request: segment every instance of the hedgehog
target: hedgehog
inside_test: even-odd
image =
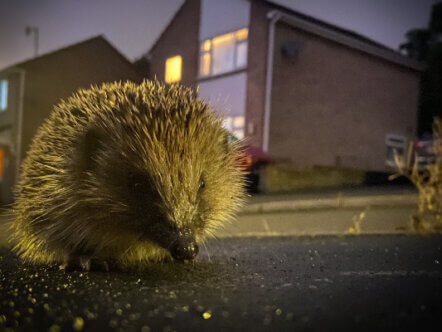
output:
[[[39,128],[22,163],[20,176],[16,186],[11,240],[18,255],[30,263],[60,263],[69,271],[106,270],[151,262],[172,261],[181,262],[193,260],[198,253],[198,246],[218,228],[231,219],[242,204],[245,196],[244,181],[245,172],[241,165],[243,150],[240,141],[232,141],[223,126],[223,118],[198,97],[198,91],[178,84],[168,84],[145,80],[141,84],[114,82],[79,90],[58,104]]]

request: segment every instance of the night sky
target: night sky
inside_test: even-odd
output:
[[[184,0],[130,0],[126,1],[116,0],[0,0],[0,69],[33,56],[33,40],[24,33],[25,25],[38,26],[40,31],[40,54],[54,50],[96,35],[102,34],[132,61],[147,51],[168,23]],[[405,32],[412,28],[427,26],[431,7],[438,0],[278,0],[278,2],[296,10],[362,34],[395,49],[403,41]]]

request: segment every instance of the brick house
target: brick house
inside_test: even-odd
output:
[[[419,80],[422,69],[421,65],[382,45],[363,36],[291,10],[269,1],[259,0],[186,0],[146,56],[150,62],[150,76],[169,82],[178,82],[199,88],[200,97],[210,102],[213,108],[225,115],[227,128],[239,138],[247,137],[248,143],[266,150],[277,160],[288,162],[297,167],[309,167],[314,165],[347,167],[369,171],[385,171],[387,166],[391,165],[393,148],[404,151],[410,139],[415,139]]]
[[[12,201],[12,187],[15,182],[19,166],[38,127],[48,115],[54,105],[58,103],[62,98],[66,98],[79,88],[86,88],[93,84],[97,84],[119,80],[128,80],[139,82],[143,79],[138,73],[133,65],[108,42],[101,35],[67,47],[0,70],[0,203],[7,203]]]

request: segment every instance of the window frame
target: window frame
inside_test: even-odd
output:
[[[206,39],[199,42],[198,70],[198,79],[204,79],[219,76],[246,69],[248,65],[248,59],[247,59],[249,48],[249,28],[250,27],[246,26],[241,28],[229,31]],[[232,65],[233,69],[214,74],[213,73],[213,66],[214,62],[213,51],[214,49],[213,44],[213,40],[217,38],[229,34],[234,34],[233,64]],[[246,44],[246,58],[245,65],[241,66],[237,66],[238,58],[238,46],[241,44]],[[201,73],[202,59],[205,54],[209,54],[209,72],[205,75]],[[242,30],[247,30],[245,38],[238,38],[237,33]],[[205,50],[203,46],[208,41],[210,45],[208,50]]]

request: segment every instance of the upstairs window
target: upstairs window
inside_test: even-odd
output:
[[[225,34],[203,41],[200,48],[200,59],[199,76],[204,77],[221,74],[240,69],[245,68],[247,64],[247,53],[248,31],[247,27],[233,32]]]
[[[7,106],[8,90],[8,81],[6,80],[0,80],[0,111],[2,111],[6,110]]]
[[[178,55],[177,56],[171,57],[167,59],[166,58],[165,69],[165,80],[167,83],[171,83],[178,82],[181,80],[182,67],[182,57]]]

